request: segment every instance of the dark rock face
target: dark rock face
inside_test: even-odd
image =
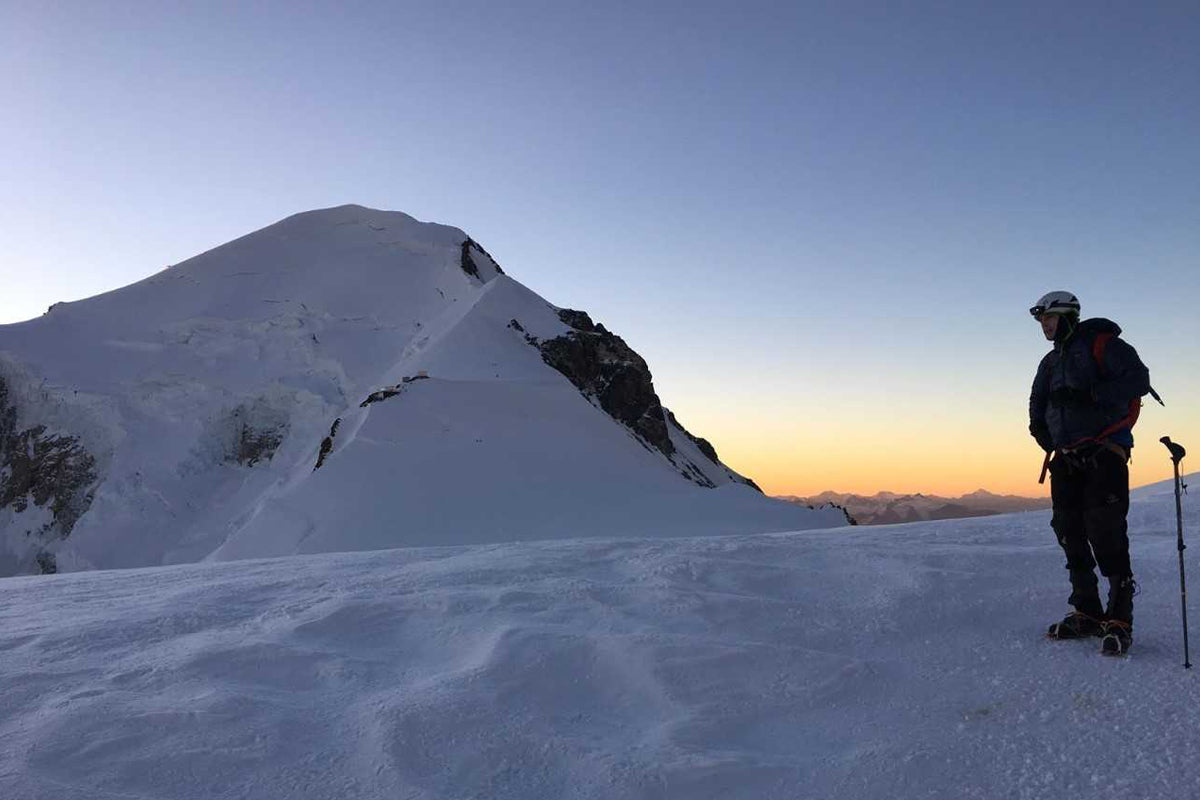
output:
[[[466,274],[477,279],[482,280],[477,266],[471,256],[470,252],[471,240],[467,239],[461,244],[461,250],[460,267]]]
[[[415,376],[409,376],[403,377],[401,383],[393,386],[388,387],[372,393],[360,404],[360,408],[365,408],[369,405],[389,399],[402,393],[407,385],[416,381],[428,379],[428,375],[423,374],[419,374]]]
[[[596,399],[603,410],[635,432],[645,441],[669,458],[676,450],[669,437],[664,410],[652,384],[652,378],[646,362],[619,337],[593,322],[585,312],[563,308],[559,313],[559,318],[573,330],[565,335],[536,343],[544,361],[564,375],[585,395]]]
[[[46,426],[38,425],[22,430],[17,428],[17,408],[11,403],[9,385],[0,377],[0,508],[10,508],[18,513],[26,511],[31,503],[38,507],[50,507],[54,520],[35,533],[44,541],[67,538],[93,501],[92,487],[97,478],[95,459],[74,436],[48,433]],[[43,572],[56,572],[53,555],[43,552],[38,555],[38,564]]]
[[[608,333],[606,329],[601,325],[594,324],[589,315],[585,311],[570,309],[559,309],[558,316],[563,323],[576,330],[587,333]]]
[[[320,447],[317,461],[313,469],[314,472],[322,466],[331,451],[341,422],[341,418],[337,418],[331,426],[330,434],[322,440]]]
[[[251,467],[263,460],[270,461],[282,441],[282,437],[278,431],[256,431],[248,425],[242,425],[237,444],[237,449],[234,459],[239,463]]]
[[[468,238],[461,245],[461,249],[460,266],[466,274],[479,280],[483,280],[477,265],[471,255],[471,250],[474,249],[491,260],[500,274],[505,274],[498,263],[483,247],[473,240]]]
[[[582,394],[598,403],[605,412],[634,432],[645,446],[660,451],[684,478],[705,488],[714,488],[717,484],[682,452],[678,451],[670,437],[670,425],[689,438],[706,458],[723,469],[729,477],[761,491],[753,481],[738,475],[720,463],[714,447],[707,440],[694,436],[683,427],[671,412],[663,407],[653,387],[652,377],[646,362],[619,337],[593,321],[585,311],[560,308],[558,318],[572,330],[554,339],[541,340],[527,333],[518,320],[511,320],[507,327],[521,334],[529,345],[538,348],[544,361],[568,378]]]
[[[234,438],[228,443],[224,461],[252,467],[262,461],[270,461],[288,433],[289,427],[287,419],[274,409],[270,409],[263,404],[259,403],[236,407],[230,416],[234,427]]]

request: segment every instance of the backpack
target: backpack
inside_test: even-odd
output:
[[[1132,429],[1139,417],[1142,404],[1141,398],[1135,398],[1130,401],[1126,416],[1119,420],[1096,436],[1095,440],[1102,440],[1123,429]],[[1093,342],[1092,352],[1101,376],[1105,375],[1104,354],[1109,341],[1113,338],[1114,334],[1110,332],[1102,332],[1097,334]],[[1166,405],[1156,391],[1150,387],[1149,392],[1160,405]]]

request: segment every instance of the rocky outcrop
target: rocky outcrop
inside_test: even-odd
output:
[[[270,461],[283,440],[282,432],[271,430],[262,431],[253,429],[250,425],[243,424],[240,429],[235,452],[231,454],[232,459],[241,465],[253,467],[261,461]]]
[[[564,375],[586,396],[594,399],[604,411],[636,433],[641,439],[669,458],[676,450],[669,436],[664,410],[652,384],[652,378],[646,362],[619,337],[592,321],[585,312],[562,308],[558,317],[573,330],[562,336],[541,341],[528,337],[539,349],[544,361]]]
[[[425,380],[429,377],[426,373],[422,372],[416,375],[403,377],[399,383],[371,393],[360,404],[359,408],[366,408],[371,405],[385,401],[402,394],[409,385],[417,381]],[[329,433],[322,441],[319,448],[318,457],[313,469],[314,472],[322,467],[331,453],[342,419],[338,418],[333,423]]]
[[[225,462],[251,467],[261,462],[269,462],[286,437],[290,427],[286,411],[262,399],[238,406],[231,412],[230,421],[233,435],[225,447]]]
[[[319,449],[318,458],[313,469],[314,472],[322,467],[329,454],[331,453],[336,436],[342,420],[338,418],[332,424],[329,434],[322,441]]]
[[[414,376],[407,376],[402,378],[401,383],[391,386],[385,388],[372,393],[360,404],[360,408],[365,408],[372,404],[384,401],[402,393],[407,385],[416,381],[428,379],[428,375],[421,373]]]
[[[543,341],[530,334],[518,320],[512,318],[507,327],[521,335],[528,344],[538,349],[544,362],[566,376],[578,390],[613,418],[631,430],[643,445],[662,454],[686,480],[707,488],[713,488],[718,484],[671,440],[671,426],[691,441],[703,456],[733,480],[762,491],[753,481],[737,474],[721,463],[714,447],[705,439],[692,435],[669,410],[663,407],[654,389],[651,374],[645,360],[629,347],[623,339],[592,320],[586,312],[572,309],[559,309],[557,314],[561,322],[571,329],[567,334]]]
[[[0,376],[0,510],[8,509],[16,513],[26,512],[31,505],[49,509],[52,519],[36,531],[26,531],[27,536],[36,537],[44,544],[68,537],[93,500],[92,488],[97,478],[96,460],[75,436],[63,433],[52,433],[43,424],[21,429],[18,423],[18,412],[5,379]],[[56,571],[53,555],[42,550],[36,557],[40,570],[45,573]]]
[[[505,274],[503,270],[498,263],[483,247],[469,237],[461,245],[460,266],[464,273],[478,280],[484,280],[479,268],[471,253],[473,249],[489,259],[499,274]]]

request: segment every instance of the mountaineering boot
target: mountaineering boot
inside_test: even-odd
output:
[[[1127,653],[1132,643],[1133,599],[1139,588],[1131,575],[1110,577],[1110,588],[1106,618],[1101,646],[1101,652],[1106,655],[1123,655]]]
[[[1103,634],[1103,624],[1100,619],[1076,610],[1071,612],[1061,621],[1050,625],[1047,634],[1048,638],[1061,640],[1086,638]]]
[[[1107,610],[1105,614],[1105,619],[1124,623],[1128,626],[1132,626],[1133,618],[1133,599],[1139,588],[1131,575],[1110,577],[1110,586]]]
[[[1104,625],[1104,632],[1101,644],[1101,652],[1105,655],[1119,656],[1127,653],[1132,643],[1132,630],[1130,625],[1117,620],[1108,620]]]

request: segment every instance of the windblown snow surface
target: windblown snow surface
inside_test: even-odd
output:
[[[1044,627],[1065,611],[1066,573],[1045,512],[865,529],[681,539],[587,539],[346,553],[0,580],[0,797],[16,800],[459,798],[546,800],[561,798],[1024,798],[1200,798],[1200,689],[1196,672],[1182,669],[1174,499],[1167,485],[1139,490],[1130,514],[1135,569],[1141,583],[1132,657],[1102,658],[1095,642],[1050,642]],[[1200,514],[1186,498],[1185,531],[1200,536]],[[1188,549],[1193,582],[1200,571]]]

